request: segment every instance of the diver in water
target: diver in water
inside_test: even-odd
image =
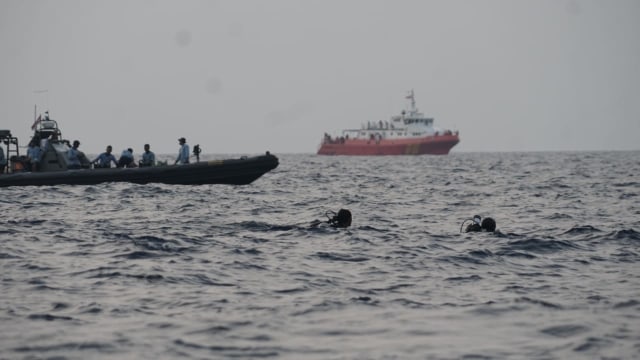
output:
[[[352,216],[350,211],[346,209],[341,209],[336,213],[330,210],[325,213],[328,220],[326,221],[316,220],[311,223],[310,227],[316,227],[324,223],[328,223],[331,227],[340,228],[346,228],[350,226],[352,221]]]
[[[472,232],[479,232],[483,231],[488,232],[494,232],[496,228],[496,224],[495,220],[489,217],[482,219],[479,215],[475,215],[472,219],[465,219],[461,225],[460,232],[462,232],[463,225],[468,221],[472,221],[464,230],[465,233]]]

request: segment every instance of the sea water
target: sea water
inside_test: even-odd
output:
[[[87,186],[13,187],[0,189],[0,359],[207,359],[230,358],[326,359],[631,359],[640,355],[640,152],[534,152],[530,153],[453,153],[447,156],[327,157],[312,155],[279,155],[281,166],[247,186],[211,185],[196,186],[114,183]],[[494,233],[460,233],[461,222],[475,215],[495,218],[499,229]],[[354,214],[350,229],[307,226],[344,207]]]

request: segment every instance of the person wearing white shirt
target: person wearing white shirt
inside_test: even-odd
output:
[[[182,138],[178,139],[180,146],[181,146],[179,152],[178,156],[174,164],[181,164],[179,165],[189,164],[189,156],[190,152],[188,144],[186,144],[186,140],[184,137],[180,137]]]

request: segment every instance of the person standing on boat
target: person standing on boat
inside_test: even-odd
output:
[[[120,157],[118,161],[118,167],[135,167],[135,164],[133,156],[133,150],[130,148],[123,150]]]
[[[40,161],[42,157],[42,150],[37,139],[34,138],[29,144],[27,152],[27,157],[30,163],[32,172],[37,172],[40,168]]]
[[[182,138],[178,139],[180,146],[181,146],[179,152],[178,156],[174,164],[181,164],[179,165],[189,164],[189,158],[190,150],[188,144],[186,144],[186,140],[184,137],[180,137]]]
[[[111,166],[111,162],[113,162],[116,166],[117,168],[118,164],[116,160],[116,159],[112,153],[112,146],[108,145],[105,152],[101,154],[95,159],[91,162],[94,163],[96,168],[110,168]]]
[[[145,143],[144,147],[144,151],[142,155],[142,159],[140,160],[139,165],[140,167],[144,167],[155,166],[155,154],[151,151],[150,150],[150,145]]]
[[[82,167],[81,162],[81,155],[79,150],[78,149],[80,143],[78,140],[74,140],[72,148],[69,149],[67,153],[67,165],[68,169],[79,169]]]

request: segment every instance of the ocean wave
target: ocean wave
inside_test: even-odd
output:
[[[89,353],[94,350],[101,352],[108,352],[115,351],[117,347],[114,344],[88,341],[81,341],[77,342],[69,342],[57,344],[45,345],[31,345],[16,347],[11,350],[21,353],[40,353],[63,352],[68,354],[71,353],[85,352]]]
[[[613,346],[613,341],[608,339],[601,338],[595,337],[588,337],[583,343],[577,346],[573,350],[576,352],[580,352],[593,353],[601,350],[608,347]]]
[[[349,262],[362,262],[369,261],[369,258],[356,255],[347,254],[343,254],[328,252],[317,252],[314,256],[321,259],[334,261]]]
[[[571,250],[581,249],[583,248],[574,243],[564,240],[542,239],[526,239],[520,240],[511,241],[507,244],[501,247],[499,251],[519,251],[530,252],[540,254],[547,254]]]
[[[64,320],[63,321],[73,320],[73,318],[68,316],[60,316],[48,314],[32,314],[27,317],[31,320],[37,320],[54,321]]]
[[[203,350],[207,350],[209,354],[234,358],[238,357],[255,358],[267,358],[278,357],[285,350],[279,347],[243,346],[221,345],[201,345],[194,342],[190,342],[180,339],[174,341],[175,345],[182,347],[199,349]]]
[[[583,235],[588,234],[599,233],[602,231],[590,225],[580,225],[572,228],[561,234],[564,235]]]
[[[538,299],[534,299],[529,297],[520,297],[515,299],[516,304],[517,303],[523,303],[537,305],[547,308],[555,309],[558,310],[563,309],[563,306],[557,304],[551,303],[553,302]]]
[[[571,337],[582,334],[591,330],[589,327],[582,325],[569,324],[565,325],[561,325],[548,327],[539,331],[542,333],[556,337],[565,338]]]
[[[627,229],[625,230],[621,230],[610,233],[604,236],[605,239],[614,240],[625,242],[627,242],[630,244],[634,244],[638,245],[636,242],[640,241],[640,233],[632,229]]]
[[[136,251],[126,252],[126,253],[114,255],[115,258],[125,258],[131,260],[151,259],[154,258],[170,256],[164,253],[159,253],[148,251],[142,251],[138,250]]]
[[[635,275],[640,261],[637,194],[638,152],[630,153],[453,153],[446,156],[357,157],[283,156],[280,168],[248,186],[191,186],[111,184],[2,189],[0,229],[0,265],[4,271],[0,286],[1,358],[248,358],[265,357],[299,359],[420,358],[427,354],[435,359],[480,358],[633,358],[637,352],[636,312],[640,311],[639,280]],[[354,215],[351,228],[308,227],[313,219],[322,219],[326,209],[349,208]],[[475,214],[494,217],[501,229],[493,233],[459,233],[460,220]]]

